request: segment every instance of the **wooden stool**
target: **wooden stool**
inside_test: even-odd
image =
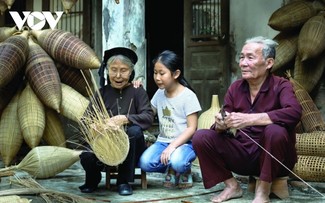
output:
[[[111,183],[111,179],[116,179],[118,174],[117,167],[106,167],[106,188],[109,189],[111,188],[110,181]],[[147,183],[146,172],[140,169],[141,168],[136,168],[135,170],[135,174],[134,178],[136,179],[140,179],[141,181],[142,190],[143,189],[147,189]],[[140,173],[136,173],[139,172],[140,170]]]
[[[279,177],[272,181],[271,188],[271,192],[281,199],[285,199],[289,197],[288,184],[287,185],[288,176],[284,176],[286,177]],[[251,192],[255,192],[255,189],[257,185],[258,185],[260,181],[258,177],[256,177],[250,176],[249,179],[248,191]]]

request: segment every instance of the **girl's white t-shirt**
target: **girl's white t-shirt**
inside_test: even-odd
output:
[[[157,141],[170,143],[182,133],[187,127],[187,122],[186,117],[191,114],[198,112],[202,110],[196,94],[188,88],[186,86],[183,91],[179,93],[176,97],[170,98],[166,97],[164,89],[158,89],[151,100],[151,105],[157,109],[157,113],[159,121],[159,129],[160,131],[158,136]]]

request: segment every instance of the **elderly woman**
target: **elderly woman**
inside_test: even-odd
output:
[[[141,86],[137,88],[133,86],[131,82],[134,76],[134,65],[137,61],[137,55],[130,49],[122,47],[118,47],[105,51],[103,63],[100,69],[101,85],[103,85],[103,71],[107,66],[108,78],[107,84],[100,89],[100,93],[104,101],[107,110],[111,115],[111,121],[126,125],[126,133],[129,137],[129,142],[130,146],[128,154],[125,161],[118,166],[118,175],[117,179],[118,191],[120,195],[130,195],[133,193],[129,182],[134,182],[134,172],[140,156],[145,149],[145,143],[143,131],[149,128],[152,124],[154,116],[152,109],[150,105],[148,96],[146,92]],[[86,177],[85,184],[79,187],[82,193],[91,193],[96,189],[101,179],[101,171],[104,169],[105,165],[99,161],[95,154],[87,150],[80,155],[80,162],[86,173]]]
[[[198,156],[205,188],[210,188],[221,182],[225,182],[225,188],[220,194],[213,197],[211,202],[222,202],[234,198],[238,198],[242,196],[243,192],[239,184],[233,176],[232,172],[243,175],[250,175],[259,176],[260,182],[256,187],[253,203],[269,202],[269,196],[272,182],[276,177],[285,176],[290,172],[277,161],[281,161],[287,168],[292,169],[297,160],[297,156],[295,148],[295,126],[300,120],[302,108],[296,98],[291,84],[288,80],[272,75],[270,71],[274,63],[275,57],[275,46],[278,44],[272,40],[261,37],[256,37],[247,40],[241,51],[239,65],[241,69],[242,78],[234,82],[229,88],[225,96],[224,102],[225,116],[217,112],[215,122],[210,129],[198,130],[194,135],[193,140],[193,146]],[[237,129],[234,135],[230,137],[229,128]],[[274,156],[273,159],[268,153]]]

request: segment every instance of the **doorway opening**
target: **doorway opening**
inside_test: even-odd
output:
[[[157,89],[157,87],[153,79],[153,66],[152,61],[158,54],[164,50],[169,50],[173,51],[183,58],[184,36],[184,19],[183,15],[184,9],[184,5],[183,0],[145,0],[145,25],[147,45],[147,92],[151,100],[152,97]]]

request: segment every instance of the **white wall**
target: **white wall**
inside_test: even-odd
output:
[[[273,38],[279,32],[275,30],[268,26],[268,21],[273,12],[275,11],[283,5],[283,0],[230,0],[230,42],[234,48],[233,59],[232,58],[233,63],[232,67],[233,71],[233,76],[232,81],[237,78],[236,69],[238,69],[238,57],[241,50],[243,44],[246,39],[251,37],[258,36],[263,36]]]

